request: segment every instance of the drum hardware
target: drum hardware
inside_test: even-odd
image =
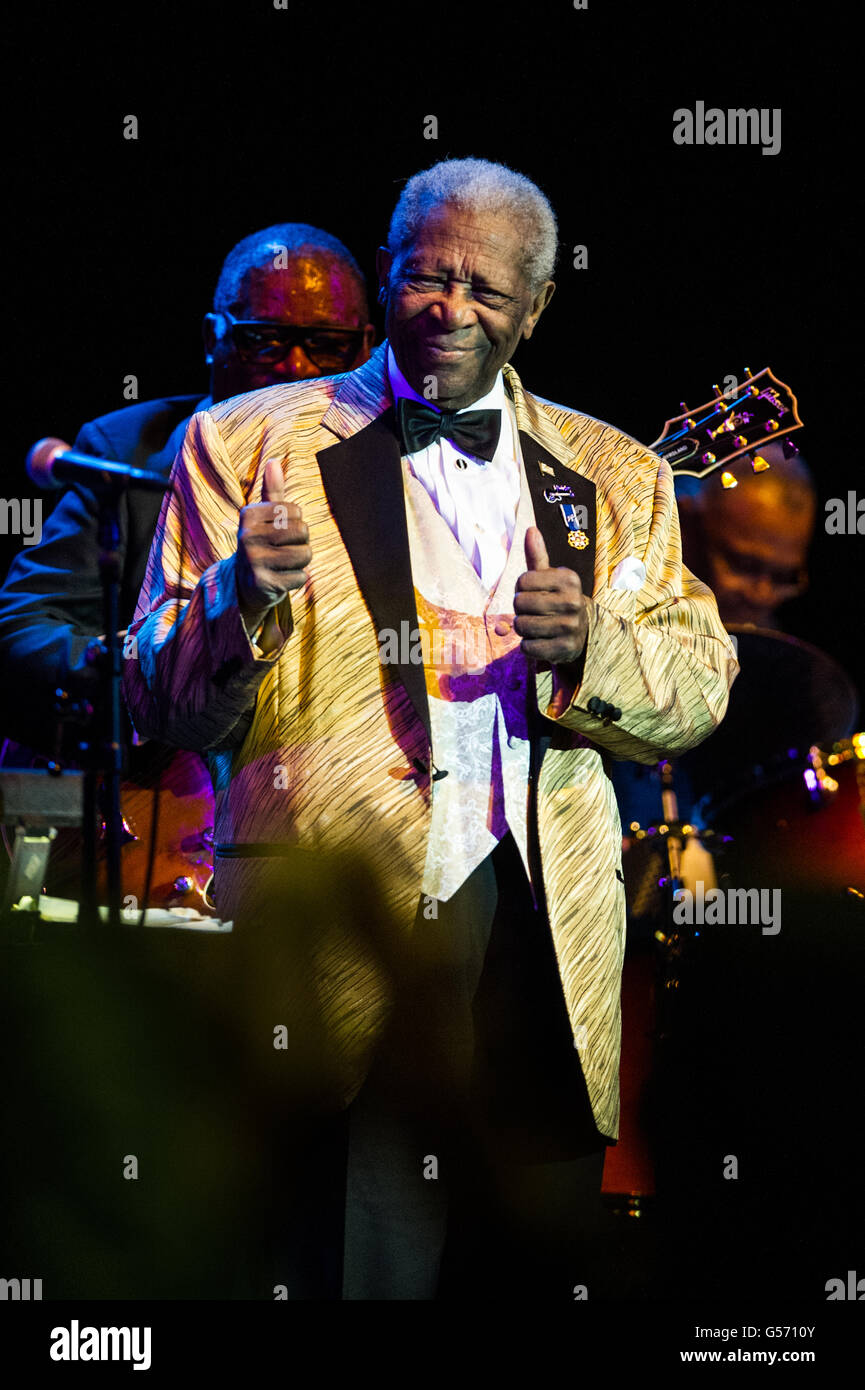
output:
[[[604,1193],[604,1198],[607,1209],[614,1217],[640,1218],[650,1209],[654,1201],[654,1194],[620,1193]]]
[[[725,718],[711,736],[677,761],[692,787],[695,817],[699,813],[709,825],[735,827],[735,818],[747,800],[756,794],[763,796],[771,785],[788,784],[816,745],[831,757],[836,742],[844,746],[857,727],[859,694],[841,664],[821,650],[788,634],[732,624],[728,631],[737,637],[740,672],[732,686]],[[755,718],[755,710],[771,711],[771,717]],[[825,770],[830,777],[837,764],[829,764]]]
[[[851,737],[810,744],[804,752],[791,747],[785,755],[755,763],[716,783],[716,792],[705,795],[702,802],[707,814],[729,829],[730,858],[735,879],[743,887],[772,886],[812,900],[862,902],[865,885],[865,733],[859,731]]]
[[[199,755],[179,750],[166,750],[150,743],[140,750],[131,748],[129,778],[122,783],[122,837],[124,909],[134,900],[139,909],[191,908],[213,915],[216,909],[210,893],[213,880],[213,792],[208,771]],[[63,801],[53,812],[54,833],[45,819],[47,805],[41,804],[37,823],[33,796],[24,807],[20,799],[0,790],[0,807],[21,809],[20,829],[30,835],[22,845],[5,893],[7,907],[25,896],[37,897],[41,891],[65,900],[78,896],[82,837],[82,772],[43,758],[7,739],[0,752],[0,776],[36,787],[57,779],[78,798],[77,812],[71,816],[65,813]],[[97,832],[97,850],[100,868],[97,878],[97,897],[105,905],[104,836]],[[0,831],[10,862],[15,855],[14,815],[8,815],[9,827],[0,823]],[[32,873],[22,878],[18,870],[25,847]],[[149,874],[151,842],[156,844],[153,872]],[[39,851],[41,865],[33,858]],[[129,925],[124,911],[122,924]]]
[[[19,944],[65,942],[81,939],[79,932],[79,904],[77,900],[59,898],[44,894],[37,897],[23,896],[4,919],[4,944]],[[124,936],[142,927],[164,931],[205,934],[228,934],[233,932],[233,923],[191,907],[154,908],[145,909],[143,924],[138,909],[123,908],[121,912],[121,926],[126,929]],[[107,923],[109,909],[100,905],[99,912],[103,923]]]
[[[216,907],[213,891],[215,880],[215,876],[212,871],[201,893],[202,899],[205,905],[210,911],[215,913]]]
[[[646,1123],[645,1109],[657,1070],[657,1048],[667,1047],[674,1032],[674,1016],[683,960],[699,931],[678,925],[673,918],[676,891],[690,880],[693,871],[692,848],[697,841],[703,854],[716,855],[731,839],[681,820],[675,787],[673,764],[666,759],[657,765],[662,785],[661,806],[663,819],[644,827],[635,821],[630,824],[632,843],[651,847],[652,853],[637,894],[641,900],[637,916],[649,916],[656,926],[649,941],[625,957],[622,978],[622,1009],[623,1023],[620,1074],[621,1111],[619,1143],[607,1150],[601,1191],[612,1214],[637,1219],[651,1207],[656,1191],[654,1143]],[[664,872],[659,874],[658,850],[661,854]]]
[[[674,780],[674,766],[669,760],[663,760],[657,765],[661,780],[663,821],[648,828],[646,836],[656,834],[664,847],[668,870],[658,878],[657,883],[662,892],[662,923],[653,933],[653,939],[657,943],[661,1002],[658,1012],[656,1037],[661,1041],[668,1040],[674,1029],[674,1000],[680,985],[683,960],[700,935],[699,926],[676,923],[673,913],[686,877],[683,864],[686,847],[696,841],[714,859],[731,841],[731,837],[717,834],[712,828],[698,829],[695,825],[681,820]]]
[[[643,828],[636,820],[629,827],[635,843],[655,840],[666,861],[666,871],[656,878],[657,868],[652,871],[652,887],[662,890],[660,909],[662,920],[651,936],[661,949],[657,954],[660,965],[660,980],[662,993],[673,994],[679,987],[679,972],[681,959],[700,932],[675,922],[673,915],[678,893],[690,876],[687,863],[691,848],[696,842],[715,860],[732,842],[732,836],[717,833],[712,827],[701,828],[680,819],[678,801],[674,783],[674,769],[671,761],[663,760],[657,765],[660,777],[663,820]],[[714,879],[714,867],[702,876]],[[665,1025],[658,1033],[659,1038],[667,1035]]]
[[[851,739],[837,741],[829,749],[814,745],[810,748],[808,758],[811,769],[804,771],[804,780],[813,800],[821,804],[839,791],[839,782],[828,772],[827,768],[838,768],[844,764],[856,760],[865,763],[865,732],[858,732]],[[865,794],[865,787],[861,788]]]
[[[23,898],[38,898],[44,887],[50,851],[60,828],[66,826],[80,827],[82,820],[84,774],[80,772],[62,772],[55,764],[47,769],[17,769],[0,771],[0,823],[14,828],[14,844],[3,904],[4,916]]]
[[[137,841],[139,837],[134,833],[125,816],[121,812],[121,843],[124,845]],[[100,825],[100,843],[105,843],[107,832],[106,820],[102,819]]]
[[[647,918],[654,926],[650,937],[625,957],[622,980],[621,1126],[619,1144],[607,1151],[602,1191],[613,1214],[636,1218],[644,1214],[656,1191],[654,1142],[646,1122],[645,1110],[659,1072],[659,1050],[669,1050],[676,1033],[680,982],[689,951],[700,934],[700,929],[677,924],[673,917],[677,890],[699,877],[715,882],[714,862],[730,843],[730,837],[681,819],[672,763],[664,759],[659,765],[662,819],[645,827],[636,821],[630,823],[631,844],[650,851],[638,885],[633,884],[628,898],[638,918]],[[699,850],[695,866],[695,845]]]

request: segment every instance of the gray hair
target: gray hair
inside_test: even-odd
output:
[[[553,275],[557,255],[558,235],[556,219],[548,199],[531,180],[507,166],[480,159],[468,158],[443,160],[408,180],[394,210],[389,227],[388,248],[395,257],[414,240],[423,221],[434,207],[446,203],[474,211],[506,210],[525,227],[523,269],[533,294]]]

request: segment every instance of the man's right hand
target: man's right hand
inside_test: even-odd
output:
[[[248,633],[254,632],[270,610],[284,598],[287,591],[302,587],[306,581],[305,568],[311,561],[308,527],[303,521],[300,507],[284,500],[284,479],[281,464],[274,459],[266,463],[261,503],[246,505],[240,512],[237,553],[237,586],[241,615]]]

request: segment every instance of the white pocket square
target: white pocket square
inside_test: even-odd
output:
[[[646,570],[644,563],[634,556],[626,556],[614,569],[610,587],[614,590],[624,590],[637,591],[645,584]]]

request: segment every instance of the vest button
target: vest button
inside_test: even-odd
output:
[[[494,631],[497,636],[504,637],[510,634],[512,623],[510,619],[502,618],[497,620],[494,627]]]

